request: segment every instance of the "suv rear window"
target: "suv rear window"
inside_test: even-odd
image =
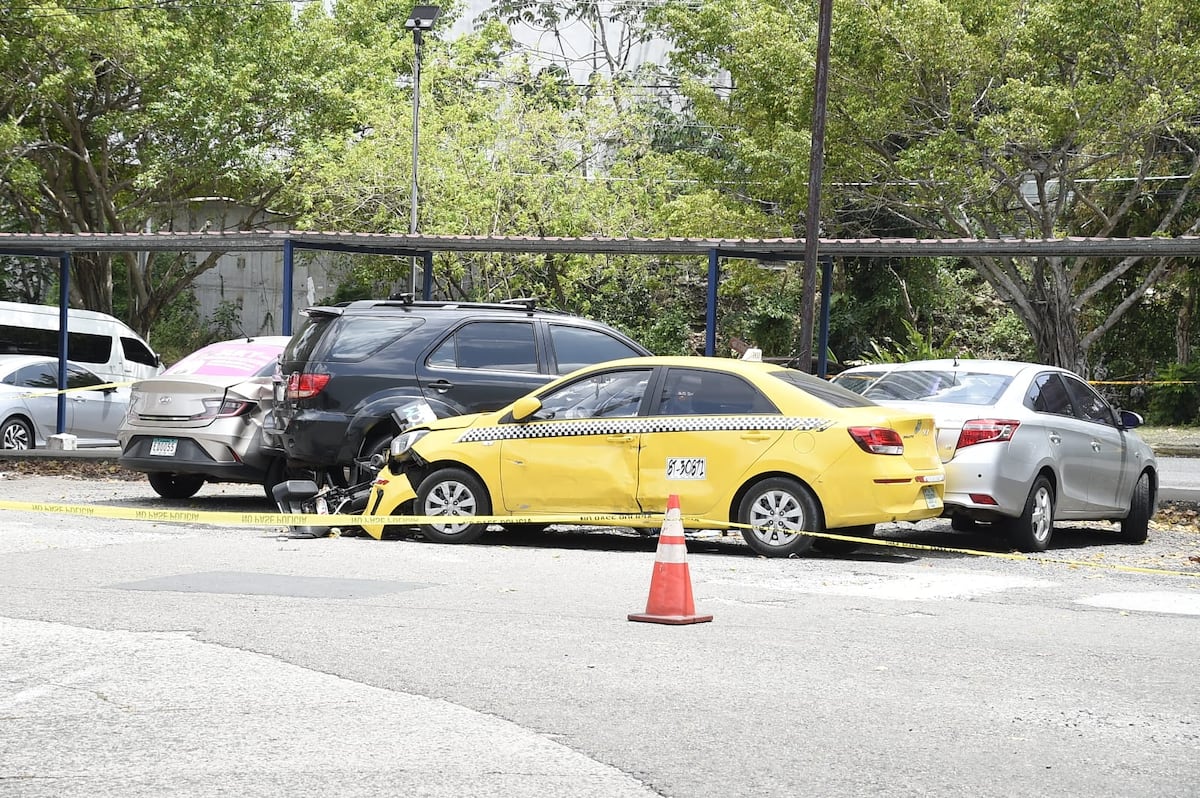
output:
[[[423,324],[423,319],[413,316],[399,316],[368,316],[342,317],[335,339],[327,354],[327,360],[345,362],[363,360],[395,342]]]
[[[284,370],[296,367],[308,362],[316,345],[323,336],[324,332],[339,317],[331,315],[320,314],[309,316],[289,341],[281,357],[281,363],[288,364]]]

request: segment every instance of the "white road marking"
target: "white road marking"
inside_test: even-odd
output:
[[[1200,594],[1164,591],[1154,592],[1120,593],[1101,594],[1080,599],[1076,603],[1106,608],[1187,615],[1200,615]]]
[[[952,573],[893,576],[859,572],[833,575],[826,574],[817,579],[754,580],[754,587],[808,594],[851,596],[894,600],[927,601],[954,599],[965,599],[1002,592],[1008,589],[1052,586],[1056,583],[1050,581],[972,573]],[[736,584],[751,586],[746,583],[725,579],[704,580],[709,584]]]

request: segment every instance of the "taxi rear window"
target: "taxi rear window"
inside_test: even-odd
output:
[[[812,396],[833,406],[841,408],[875,406],[876,403],[852,391],[816,377],[796,370],[786,369],[770,372],[773,377],[801,389]]]

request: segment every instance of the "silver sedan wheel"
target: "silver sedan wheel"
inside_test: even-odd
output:
[[[1052,530],[1053,512],[1053,502],[1051,493],[1048,485],[1042,485],[1033,493],[1033,509],[1031,515],[1031,531],[1035,540],[1042,542],[1048,542]]]
[[[1014,546],[1019,550],[1027,552],[1038,552],[1047,550],[1052,535],[1054,515],[1054,487],[1046,476],[1040,475],[1034,481],[1021,515],[1007,520],[1008,532]]]
[[[32,446],[32,431],[22,420],[13,418],[5,422],[0,430],[0,449],[9,450],[29,450]]]

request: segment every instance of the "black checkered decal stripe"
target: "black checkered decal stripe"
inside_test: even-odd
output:
[[[648,417],[607,419],[603,418],[511,424],[467,430],[457,441],[461,443],[535,438],[701,431],[744,431],[767,430],[821,431],[833,425],[833,420],[818,418],[770,416],[693,416],[689,417]]]

